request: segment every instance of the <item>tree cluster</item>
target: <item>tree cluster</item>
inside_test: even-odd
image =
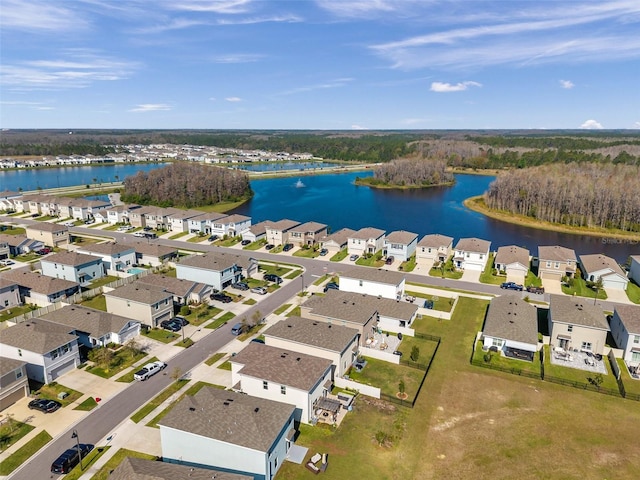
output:
[[[124,181],[124,191],[121,195],[122,201],[146,205],[151,204],[164,207],[174,207],[189,208],[214,204],[228,201],[233,202],[243,200],[253,195],[247,174],[241,171],[184,162],[177,162],[160,169],[153,170],[148,172],[138,172],[135,176],[127,177]]]
[[[555,164],[532,168],[511,170],[500,174],[485,193],[485,203],[491,208],[523,215],[550,222],[573,226],[610,228],[636,232],[640,231],[640,172],[639,166],[589,163],[571,163],[566,165]]]
[[[374,170],[374,174],[372,178],[365,183],[372,185],[410,187],[425,187],[450,183],[454,181],[454,175],[446,170],[446,162],[442,160],[436,160],[412,158],[413,159],[399,159],[377,166]]]

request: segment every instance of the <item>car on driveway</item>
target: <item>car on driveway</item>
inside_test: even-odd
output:
[[[349,260],[353,262],[356,261],[359,257],[359,255],[357,254],[352,254],[349,259],[351,259]]]
[[[33,410],[38,410],[44,413],[52,413],[59,409],[62,405],[58,402],[53,400],[45,399],[36,399],[29,402],[28,407]]]
[[[212,242],[216,240],[218,240],[219,236],[214,234],[209,237],[208,236],[208,241]]]
[[[15,262],[11,260],[7,259],[0,261],[0,265],[5,266],[10,266],[15,264]]]
[[[505,282],[500,285],[500,288],[504,289],[520,291],[523,291],[523,286],[514,282]]]
[[[270,250],[274,248],[276,246],[272,244],[268,244],[265,246],[265,250]]]
[[[214,293],[210,295],[211,300],[216,300],[221,302],[224,303],[229,303],[233,301],[233,298],[221,292],[217,293]]]
[[[277,284],[281,284],[283,282],[282,278],[277,275],[268,273],[266,274],[264,274],[264,280],[267,281],[273,282]]]
[[[268,292],[267,288],[263,287],[255,287],[250,290],[252,293],[256,293],[262,295],[264,295],[268,293]]]
[[[283,250],[285,252],[290,250],[295,246],[292,244],[288,243],[284,245]]]
[[[339,285],[335,282],[330,282],[325,285],[324,290],[325,294],[329,289],[331,289],[339,290]]]
[[[238,282],[231,285],[232,288],[243,291],[249,290],[249,285],[243,282]]]
[[[388,256],[385,262],[386,265],[391,265],[394,261],[394,257],[392,256]]]
[[[177,332],[181,330],[182,326],[179,322],[174,319],[169,319],[171,320],[165,320],[161,322],[160,326],[164,329],[174,332]]]
[[[248,245],[252,242],[249,240],[242,240],[241,245],[244,246]]]
[[[322,256],[326,256],[328,254],[328,250],[324,248],[320,250],[319,255]]]
[[[176,316],[171,320],[180,325],[183,326],[189,325],[190,322],[185,318],[182,316]]]

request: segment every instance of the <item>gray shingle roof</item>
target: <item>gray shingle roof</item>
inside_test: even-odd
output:
[[[255,378],[265,380],[309,392],[323,377],[332,364],[331,360],[252,342],[235,356],[230,359],[231,363],[244,365],[239,373]]]
[[[257,223],[250,226],[249,229],[254,235],[261,235],[266,233],[266,226],[272,224],[273,224],[273,222],[268,220],[261,222]]]
[[[202,255],[195,255],[185,258],[180,261],[180,265],[215,271],[223,271],[235,265],[245,268],[249,265],[249,258],[245,256],[223,253],[206,253]]]
[[[618,274],[626,278],[626,275],[614,259],[602,254],[593,254],[589,255],[580,255],[580,262],[583,266],[585,271],[584,273],[588,275],[589,274],[600,270],[609,269],[613,272]]]
[[[112,256],[120,254],[130,253],[136,249],[131,245],[124,244],[115,242],[105,242],[107,243],[89,244],[78,249],[86,252],[94,253],[102,255],[108,255]]]
[[[107,296],[124,299],[148,305],[152,305],[165,300],[167,298],[172,302],[172,293],[153,288],[149,288],[133,283],[118,288],[110,292],[105,292],[104,295]]]
[[[98,338],[108,333],[118,333],[126,325],[131,321],[138,322],[128,318],[110,313],[81,306],[82,305],[69,305],[60,309],[41,316],[42,319],[57,323],[81,332],[87,333],[96,338]]]
[[[634,305],[616,305],[615,310],[618,314],[627,331],[628,332],[633,334],[640,335],[640,306]]]
[[[76,267],[94,263],[101,262],[101,259],[95,256],[73,252],[60,252],[46,257],[41,260],[42,263],[47,263],[72,266]]]
[[[550,312],[552,321],[561,323],[579,325],[587,327],[601,329],[609,331],[609,327],[601,307],[596,305],[587,299],[560,295],[551,295],[550,300]]]
[[[418,306],[411,303],[373,296],[330,289],[325,296],[312,296],[303,306],[310,308],[312,314],[338,320],[342,320],[362,325],[366,324],[376,312],[384,316],[401,320],[409,320],[417,313]]]
[[[485,240],[472,237],[473,238],[463,238],[459,240],[454,249],[466,252],[481,253],[486,253],[489,251],[491,242]]]
[[[275,222],[266,223],[266,228],[279,231],[287,231],[301,224],[299,222],[287,219],[283,219]]]
[[[51,295],[71,289],[76,289],[80,286],[78,283],[62,279],[50,277],[31,272],[19,270],[11,270],[13,271],[3,272],[3,276],[7,279],[15,282],[22,287],[44,295]]]
[[[394,231],[388,234],[385,239],[389,243],[394,243],[407,245],[414,241],[418,236],[416,233],[401,230],[399,231]]]
[[[538,340],[537,317],[537,309],[528,303],[514,295],[507,294],[492,299],[488,310],[483,332],[484,335],[492,337],[532,344],[537,344]]]
[[[353,267],[339,274],[342,277],[387,284],[396,285],[400,284],[405,277],[403,273],[395,271],[381,269],[356,267]]]
[[[27,364],[26,362],[1,356],[0,357],[0,377],[5,375],[16,370],[20,367]]]
[[[327,228],[326,224],[319,223],[317,222],[311,221],[298,225],[291,230],[298,232],[307,233],[315,233]]]
[[[529,265],[529,252],[527,249],[514,245],[509,246],[502,246],[498,248],[495,258],[495,263],[507,265],[515,263],[519,263],[526,267],[530,266]]]
[[[175,404],[171,411],[159,422],[160,426],[172,428],[262,452],[267,452],[277,439],[293,415],[295,406],[287,404],[205,386],[193,396],[187,396]]]
[[[538,257],[540,261],[558,261],[565,262],[569,260],[576,262],[576,255],[574,250],[564,247],[557,245],[552,246],[538,246]]]
[[[448,247],[452,245],[453,239],[454,238],[439,234],[429,234],[431,235],[426,235],[419,241],[417,245],[423,247],[429,247],[433,248]]]
[[[265,337],[273,337],[286,340],[305,345],[316,347],[334,352],[342,352],[353,342],[354,338],[359,334],[358,330],[347,327],[295,316],[292,316],[278,322],[269,328],[264,333]]]
[[[126,457],[120,464],[109,476],[109,480],[213,480],[253,480],[254,477],[211,469],[199,468],[159,461],[150,460],[132,457]]]
[[[348,228],[343,228],[329,235],[327,235],[321,238],[321,242],[327,242],[332,241],[339,245],[344,245],[348,243],[348,239],[352,237],[356,231]]]
[[[32,230],[50,232],[68,231],[68,227],[64,226],[64,225],[47,222],[39,222],[35,224],[31,224],[26,227],[27,231]]]
[[[28,351],[40,354],[45,354],[61,346],[68,344],[77,340],[76,336],[68,332],[72,329],[66,326],[40,319],[32,319],[4,329],[0,331],[0,344],[5,344]]]
[[[377,239],[385,234],[385,231],[383,230],[371,227],[365,227],[353,233],[349,238],[359,239],[362,240]]]
[[[177,255],[178,250],[174,247],[166,246],[156,243],[140,242],[134,242],[130,244],[135,248],[136,253],[155,257],[160,258],[167,256],[173,256]]]
[[[150,274],[138,279],[135,283],[147,288],[154,288],[166,291],[180,297],[185,297],[199,285],[198,283],[190,280],[185,280],[158,274]]]

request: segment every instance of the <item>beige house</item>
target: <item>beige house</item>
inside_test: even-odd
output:
[[[237,474],[208,468],[206,469],[171,463],[132,457],[125,457],[121,463],[109,474],[109,480],[175,480],[179,479],[198,480],[254,480],[253,476]]]
[[[120,287],[110,292],[105,292],[106,306],[108,312],[140,321],[143,324],[153,327],[158,327],[162,321],[170,319],[173,315],[173,296],[170,292],[162,291],[158,289],[145,287],[134,283]]]
[[[27,397],[30,393],[26,368],[26,362],[19,360],[4,357],[0,357],[0,411],[4,410],[22,398]]]
[[[177,248],[163,245],[157,243],[139,242],[135,242],[131,244],[135,249],[135,258],[136,264],[156,266],[161,265],[166,262],[178,257],[178,252]]]
[[[452,255],[453,249],[453,238],[444,235],[436,234],[425,235],[418,243],[416,251],[416,257],[417,261],[422,260],[444,262]]]
[[[580,258],[581,271],[585,280],[597,283],[598,279],[602,279],[602,284],[604,289],[626,290],[629,280],[626,274],[613,258],[600,254],[594,254],[590,255],[581,255]]]
[[[307,222],[294,227],[289,232],[289,242],[299,246],[307,245],[312,246],[318,244],[321,238],[327,236],[327,226],[328,225],[316,222]]]
[[[384,246],[385,231],[383,230],[371,227],[365,227],[352,234],[348,239],[348,253],[360,255],[369,254],[374,254],[383,250]]]
[[[549,313],[549,320],[550,343],[552,347],[558,347],[567,351],[573,350],[603,354],[603,350],[606,344],[607,333],[610,329],[601,307],[594,304],[586,299],[559,295],[551,295]]]
[[[500,272],[505,272],[508,280],[523,283],[529,271],[530,257],[529,252],[527,249],[513,245],[509,246],[503,246],[499,247],[494,259],[494,267]]]
[[[26,226],[26,235],[29,239],[41,241],[47,246],[52,247],[58,247],[68,245],[70,237],[68,227],[59,224],[44,222],[38,222],[38,223]]]
[[[556,280],[560,281],[565,276],[571,277],[576,273],[577,258],[574,250],[557,245],[553,246],[538,246],[538,277],[543,280],[548,279]]]
[[[266,239],[268,244],[279,245],[283,245],[289,242],[289,232],[301,223],[292,220],[284,219],[277,222],[270,223],[265,226],[266,232]]]
[[[339,252],[345,248],[347,248],[348,243],[348,239],[355,234],[355,230],[347,228],[343,228],[329,235],[326,235],[320,238],[320,246],[325,249],[329,252],[334,254]]]

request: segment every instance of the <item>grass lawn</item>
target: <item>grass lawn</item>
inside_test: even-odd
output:
[[[168,238],[171,240],[173,240],[178,239],[189,234],[188,232],[180,232],[178,233],[173,235]]]
[[[226,353],[222,352],[218,352],[213,355],[207,359],[204,363],[209,366],[211,366],[226,355]]]
[[[199,391],[202,387],[208,386],[220,389],[225,390],[225,387],[200,381],[196,383],[190,387],[173,403],[157,415],[149,422],[145,425],[154,428],[158,428],[158,422],[165,416],[166,416],[176,403],[187,395],[193,395]]]
[[[362,256],[357,259],[355,263],[360,266],[366,266],[378,268],[382,266],[385,262],[382,258],[378,258],[380,254],[376,254],[368,256]]]
[[[542,281],[533,271],[529,270],[525,279],[525,286],[532,286],[541,287],[542,285]]]
[[[302,271],[300,270],[293,270],[293,271],[284,277],[284,278],[289,279],[293,279],[299,277],[302,273]]]
[[[92,397],[88,397],[88,398],[84,400],[84,401],[74,408],[74,410],[86,411],[90,411],[98,405],[97,401]]]
[[[150,401],[133,414],[130,418],[134,423],[138,423],[142,420],[158,407],[166,400],[180,390],[191,380],[187,379],[180,379],[171,385],[170,385]]]
[[[90,299],[81,302],[81,306],[82,305],[86,307],[104,311],[106,312],[106,300],[104,295],[98,295]]]
[[[256,300],[252,298],[249,298],[243,302],[242,303],[246,305],[253,305],[257,303],[257,300]]]
[[[86,472],[110,447],[108,446],[106,447],[102,447],[94,448],[87,456],[82,459],[82,469],[79,464],[75,467],[67,474],[64,477],[65,480],[76,480],[83,476]]]
[[[494,275],[494,270],[493,266],[494,262],[494,254],[490,253],[484,269],[480,275],[479,280],[482,283],[498,285],[506,281],[506,275]]]
[[[154,328],[142,333],[149,338],[159,341],[166,344],[171,342],[178,338],[177,334],[170,331],[158,328]]]
[[[621,378],[623,382],[626,392],[635,394],[640,396],[640,380],[633,379],[630,375],[624,362],[622,359],[617,359],[618,366],[621,371]]]
[[[10,235],[22,235],[26,233],[26,229],[21,227],[9,226],[9,227],[1,232],[0,233]]]
[[[529,372],[540,376],[541,372],[539,354],[535,354],[533,362],[513,359],[502,356],[498,353],[494,352],[485,352],[482,350],[483,344],[482,340],[476,343],[476,348],[474,354],[474,360],[479,362],[486,363],[485,355],[490,355],[490,364],[495,366]]]
[[[407,272],[411,272],[415,269],[416,265],[416,260],[415,255],[411,257],[410,256],[409,260],[402,262],[398,269],[400,271]]]
[[[333,255],[330,259],[330,261],[335,262],[339,262],[343,260],[348,256],[348,252],[347,249],[344,249],[339,252]]]
[[[640,304],[640,286],[632,280],[629,280],[626,292],[628,297],[633,303]]]
[[[209,238],[207,236],[203,235],[197,235],[188,239],[187,238],[187,242],[192,243],[200,243],[205,241]]]
[[[279,275],[277,276],[283,277],[291,272],[294,269],[290,267],[283,267],[282,264],[269,264],[259,263],[259,270],[263,275],[268,273],[273,274]]]
[[[450,312],[453,306],[454,299],[450,297],[444,297],[426,294],[420,292],[408,291],[404,292],[408,295],[414,296],[417,298],[421,298],[434,301],[433,311],[434,310],[446,312]],[[437,298],[437,300],[433,299]]]
[[[398,349],[399,351],[403,353],[402,360],[411,361],[410,356],[412,350],[415,345],[419,350],[419,356],[416,362],[425,365],[429,363],[435,352],[437,343],[433,341],[404,335]]]
[[[108,480],[112,471],[127,457],[140,458],[150,460],[157,460],[156,456],[125,449],[120,449],[110,458],[96,474],[92,476],[90,480]]]
[[[11,418],[0,426],[0,453],[15,443],[35,428],[31,425],[18,421]]]
[[[577,272],[573,281],[573,286],[571,287],[565,286],[563,283],[562,288],[563,293],[570,295],[574,295],[591,298],[596,298],[596,291],[593,289],[587,286],[585,280],[580,277]],[[607,300],[607,295],[604,289],[600,289],[597,294],[597,298],[603,300]]]
[[[233,246],[237,244],[242,240],[241,237],[233,237],[223,240],[218,240],[213,244],[223,247],[229,247]]]
[[[222,316],[215,320],[218,320],[224,323],[225,322],[227,322],[232,319],[235,318],[236,315],[232,312],[228,311],[229,312],[225,312]]]
[[[549,347],[545,344],[544,348],[545,360],[544,358],[545,373],[545,377],[550,376],[584,384],[589,383],[588,378],[593,377],[594,373],[578,369],[552,364],[550,360],[550,356]],[[617,383],[615,378],[612,374],[608,364],[608,361],[605,357],[604,362],[607,369],[608,375],[602,375],[603,381],[600,387],[618,391]]]
[[[264,246],[265,244],[266,246],[266,241],[264,240],[260,240],[253,242],[243,247],[244,250],[248,250],[253,251],[258,250]]]
[[[377,359],[366,357],[367,364],[361,372],[356,372],[353,368],[349,373],[349,377],[356,382],[379,387],[383,393],[394,397],[399,391],[399,381],[403,380],[405,384],[405,392],[408,396],[407,401],[410,402],[414,399],[421,381],[424,375],[424,371],[402,365],[397,365]],[[362,354],[366,354],[366,350]]]
[[[244,342],[245,341],[250,338],[262,329],[265,325],[266,324],[258,324],[260,325],[256,325],[248,331],[238,336],[237,339]]]
[[[295,252],[294,252],[292,256],[298,257],[309,258],[315,258],[319,256],[319,250],[308,248],[309,249],[300,248],[300,249]]]
[[[184,317],[194,326],[198,326],[222,312],[222,309],[204,304],[200,305],[201,306],[191,308],[191,313]]]
[[[459,279],[463,276],[463,272],[454,269],[451,257],[445,264],[443,269],[434,266],[430,269],[429,274],[431,276],[452,279]]]
[[[36,309],[38,307],[33,307],[33,308],[29,305],[23,305],[21,306],[17,306],[2,310],[0,314],[0,321],[5,321]]]
[[[231,371],[232,368],[231,365],[230,361],[227,360],[218,366],[217,368],[224,370]]]
[[[55,400],[61,403],[63,407],[65,407],[79,399],[84,394],[52,381],[51,383],[42,386],[37,390],[32,392],[36,397],[46,399]],[[63,399],[58,399],[58,394],[65,391],[69,395]]]
[[[94,374],[103,378],[109,378],[123,371],[147,355],[145,352],[138,352],[133,356],[128,349],[121,348],[116,351],[108,366],[91,366],[86,369],[87,372]]]
[[[181,339],[175,343],[175,346],[186,348],[188,348],[194,344],[194,341],[190,338],[185,338],[184,341]]]
[[[228,312],[219,318],[214,320],[206,325],[205,326],[204,328],[211,329],[216,329],[220,327],[226,323],[235,315],[230,312]],[[233,316],[231,318],[227,318],[228,313],[229,314]]]
[[[283,304],[274,311],[274,314],[279,315],[283,313],[289,308],[291,307],[291,304]]]
[[[107,275],[107,276],[103,277],[91,282],[88,288],[89,289],[93,289],[108,284],[117,280],[119,279],[115,276],[111,276]]]
[[[25,462],[51,440],[53,438],[44,430],[38,434],[15,452],[0,463],[0,475],[4,476],[8,475]]]
[[[297,306],[291,310],[286,316],[288,317],[295,316],[301,316],[301,310],[300,306]]]

